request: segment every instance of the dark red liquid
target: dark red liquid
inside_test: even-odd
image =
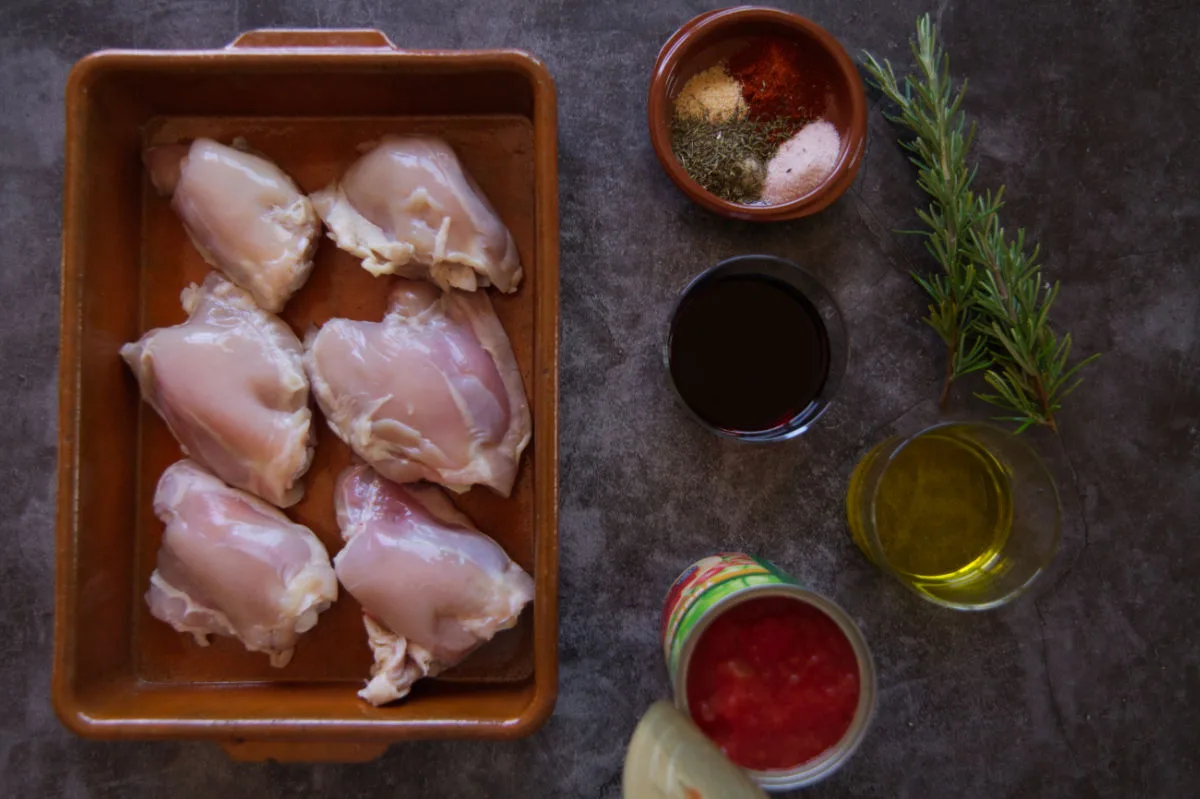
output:
[[[691,288],[675,314],[669,347],[670,371],[677,390],[686,404],[702,419],[715,427],[732,432],[766,432],[795,420],[820,395],[830,368],[830,349],[825,327],[812,303],[798,291],[776,278],[756,275],[737,275],[712,279]]]
[[[819,609],[793,599],[774,597],[744,602],[718,617],[700,638],[688,668],[687,691],[689,713],[696,723],[737,765],[758,770],[788,769],[812,760],[842,740],[855,717],[859,700],[860,676],[856,654],[840,627]]]

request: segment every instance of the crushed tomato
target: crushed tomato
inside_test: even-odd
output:
[[[756,770],[789,769],[811,760],[838,743],[848,730],[857,709],[861,678],[854,650],[837,624],[820,610],[803,602],[778,596],[743,602],[720,616],[703,632],[689,664],[687,688],[688,706],[693,720],[737,765]]]

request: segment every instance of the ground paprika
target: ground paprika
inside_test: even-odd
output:
[[[796,42],[777,38],[764,38],[752,42],[729,60],[728,69],[730,75],[742,84],[743,97],[749,107],[750,117],[757,119],[786,119],[792,127],[783,138],[824,113],[828,83],[826,71],[817,60]]]

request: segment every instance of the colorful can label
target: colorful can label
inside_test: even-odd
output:
[[[660,636],[665,660],[670,674],[675,675],[684,645],[698,624],[718,602],[733,594],[754,586],[767,585],[801,585],[770,562],[741,553],[718,553],[698,561],[688,568],[675,580],[667,594],[661,617]]]

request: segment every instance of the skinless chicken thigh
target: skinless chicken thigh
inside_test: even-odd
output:
[[[513,237],[477,185],[463,169],[453,149],[441,139],[425,136],[387,136],[349,168],[340,180],[313,194],[311,200],[338,246],[362,259],[362,266],[375,275],[388,274],[430,279],[444,289],[452,287],[470,291],[490,284],[503,292],[515,292],[523,275]]]
[[[142,396],[163,418],[186,454],[233,486],[245,489],[282,508],[296,503],[304,494],[301,478],[310,465],[313,452],[313,434],[308,400],[309,384],[303,368],[301,344],[286,323],[257,307],[248,294],[213,272],[200,287],[192,285],[183,291],[181,301],[190,318],[184,324],[150,331],[137,342],[125,345],[120,352],[140,383]]]
[[[237,637],[248,650],[267,653],[273,666],[284,667],[290,660],[299,635],[316,625],[318,616],[337,598],[337,580],[324,547],[308,528],[294,523],[276,509],[247,493],[229,487],[194,463],[185,459],[170,466],[160,478],[154,500],[155,513],[166,525],[146,601],[152,614],[181,632],[190,633],[200,645],[206,645],[209,633]]]
[[[333,319],[307,338],[304,360],[316,399],[333,431],[360,456],[383,475],[401,484],[425,479],[462,492],[474,484],[485,484],[506,497],[512,490],[520,456],[531,436],[530,414],[518,368],[508,339],[485,293],[443,292],[427,283],[399,279],[393,291],[389,311],[380,323]]]
[[[224,272],[232,281],[249,292],[264,310],[278,314],[291,295],[304,284],[311,270],[320,224],[309,200],[287,174],[265,158],[203,138],[189,145],[171,145],[149,149],[144,157],[152,181],[159,192],[172,198],[172,204],[195,246],[207,262]]]
[[[460,662],[466,655],[500,631],[515,625],[523,607],[533,598],[533,581],[492,539],[479,532],[437,487],[426,485],[396,485],[364,465],[350,466],[340,476],[334,493],[338,523],[346,543],[333,562],[343,587],[363,605],[365,625],[375,658],[371,681],[358,695],[376,706],[404,697],[415,680],[435,674]]]

